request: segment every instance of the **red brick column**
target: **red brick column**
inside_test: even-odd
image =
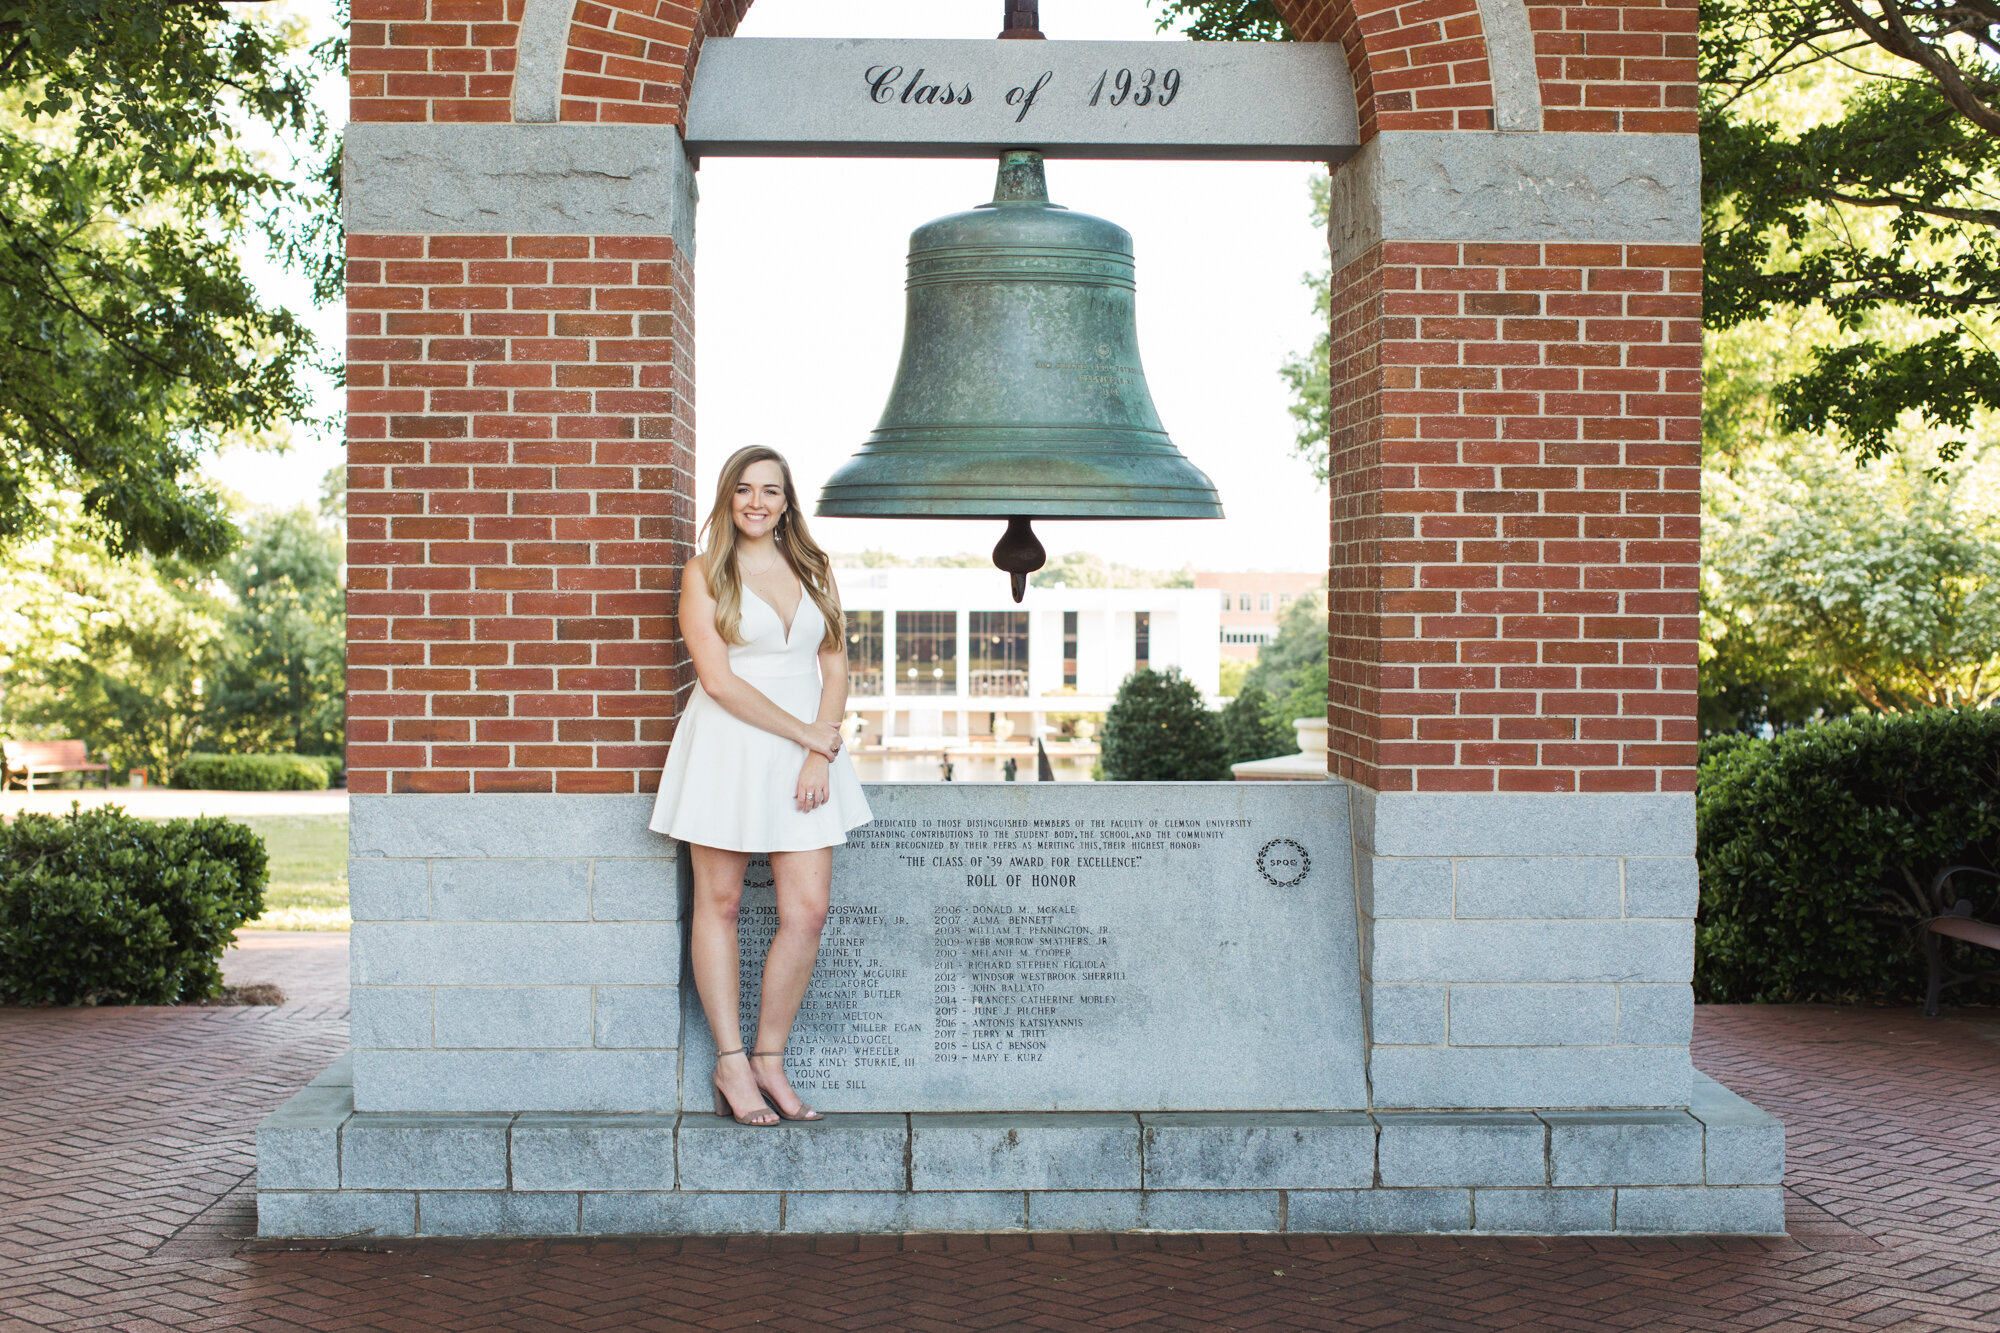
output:
[[[1335,772],[1381,791],[1654,791],[1691,789],[1694,762],[1700,391],[1698,246],[1387,242],[1338,274],[1336,302],[1331,710]]]
[[[653,786],[690,673],[670,621],[675,580],[693,542],[692,298],[690,264],[669,238],[613,236],[351,235],[348,242],[350,567],[349,782],[353,792],[628,792]]]

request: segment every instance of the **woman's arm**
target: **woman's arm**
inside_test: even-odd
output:
[[[689,560],[682,572],[678,625],[704,691],[723,709],[745,723],[794,742],[829,759],[839,750],[838,728],[798,719],[731,671],[728,659],[728,646],[715,626],[715,606],[699,556]]]
[[[848,667],[844,642],[832,649],[822,649],[818,656],[823,685],[817,720],[838,729],[845,715],[848,699]],[[838,587],[834,585],[831,589],[835,603],[839,605]]]

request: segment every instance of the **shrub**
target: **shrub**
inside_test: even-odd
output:
[[[221,991],[220,956],[238,926],[262,913],[267,854],[259,837],[245,826],[214,818],[144,822],[109,806],[62,815],[22,814],[0,828],[0,1002],[20,1004],[170,1004],[207,998]]]
[[[1230,776],[1221,717],[1208,709],[1197,687],[1173,668],[1163,673],[1144,668],[1126,678],[1106,716],[1101,752],[1102,773],[1110,781],[1182,781],[1227,780]]]
[[[1280,722],[1272,717],[1273,702],[1259,685],[1246,684],[1220,714],[1227,761],[1233,763],[1290,755],[1298,750],[1297,733],[1289,721]]]
[[[1697,929],[1695,990],[1707,1002],[1850,1000],[1906,1001],[1922,994],[1925,971],[1918,926],[1940,908],[1929,899],[1932,878],[1953,863],[1993,868],[2000,853],[2000,710],[1934,710],[1914,714],[1870,716],[1798,728],[1767,741],[1738,735],[1705,744],[1697,797],[1701,906]],[[1962,876],[1945,895],[1987,897],[1989,883]],[[1963,998],[1995,998],[2000,992],[1967,989]]]
[[[286,754],[228,754],[196,753],[190,755],[176,767],[171,784],[181,789],[262,791],[321,790],[328,788],[342,767],[339,757]]]

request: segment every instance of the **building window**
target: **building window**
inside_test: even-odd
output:
[[[883,612],[878,609],[846,612],[847,654],[850,695],[880,696],[883,692]]]
[[[1280,593],[1277,600],[1277,604],[1280,610],[1287,608],[1294,601],[1295,595],[1290,593]]]
[[[1268,612],[1272,610],[1272,595],[1268,592],[1258,593],[1258,609],[1264,612]]]
[[[1134,648],[1136,670],[1148,670],[1150,665],[1150,612],[1141,611],[1135,613],[1135,625]]]
[[[1252,609],[1252,595],[1246,591],[1238,595],[1238,611],[1247,612]]]
[[[913,695],[949,695],[957,692],[956,653],[956,613],[951,611],[899,612],[895,618],[897,693]]]
[[[1078,612],[1066,611],[1063,615],[1063,685],[1074,688],[1077,684],[1078,678],[1077,666]]]
[[[1029,612],[969,612],[970,694],[977,697],[1024,696],[1028,694],[1028,660]]]

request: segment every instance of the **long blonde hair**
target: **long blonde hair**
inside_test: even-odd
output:
[[[742,584],[735,557],[739,534],[733,518],[733,495],[747,467],[762,461],[775,461],[781,470],[785,504],[774,534],[778,548],[821,613],[826,628],[819,650],[830,653],[844,647],[844,619],[832,585],[830,557],[809,535],[788,464],[782,455],[767,446],[751,446],[739,450],[725,462],[713,506],[704,524],[702,561],[708,587],[714,600],[716,628],[726,642],[739,645],[745,642],[741,632]]]

